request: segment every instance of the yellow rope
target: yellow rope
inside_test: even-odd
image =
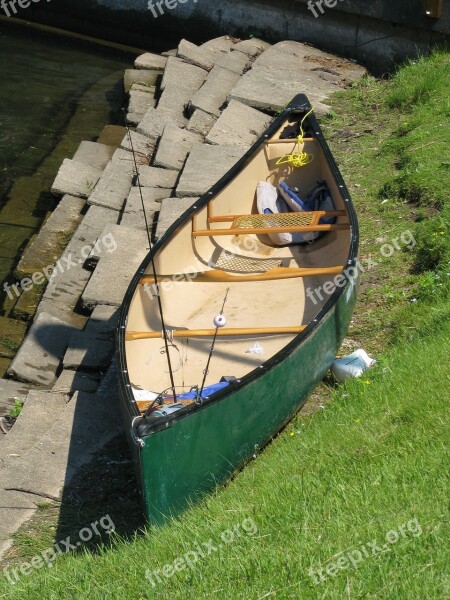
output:
[[[276,164],[277,166],[285,164],[289,164],[295,168],[299,168],[307,165],[313,160],[314,156],[305,152],[300,148],[303,143],[304,137],[303,123],[306,118],[313,112],[313,107],[303,118],[300,123],[300,133],[297,139],[296,144],[296,149],[294,152],[285,155],[278,160]]]

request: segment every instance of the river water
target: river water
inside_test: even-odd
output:
[[[14,306],[3,291],[4,281],[15,281],[14,270],[27,244],[58,201],[50,193],[51,184],[63,159],[72,156],[82,140],[96,140],[106,123],[119,124],[121,117],[119,108],[123,100],[122,82],[124,69],[132,65],[135,55],[47,32],[1,20],[0,25],[0,376],[4,371],[26,325],[19,323],[14,312]]]

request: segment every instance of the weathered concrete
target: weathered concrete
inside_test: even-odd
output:
[[[132,188],[125,207],[121,220],[120,225],[146,231],[146,225],[143,213],[141,195],[138,188]],[[142,198],[144,202],[147,223],[151,231],[155,216],[159,212],[161,200],[171,195],[174,189],[158,188],[150,188],[146,187],[141,189],[142,193]]]
[[[271,117],[242,103],[231,100],[228,106],[223,112],[207,136],[205,141],[211,144],[230,145],[241,145],[249,148],[267,128],[272,119]]]
[[[209,74],[204,84],[193,97],[190,103],[191,110],[200,109],[217,117],[220,115],[220,112],[227,100],[228,95],[238,82],[240,78],[238,74],[223,68],[219,66],[215,66]]]
[[[81,370],[88,371],[102,371],[109,366],[114,349],[113,339],[108,339],[104,336],[99,337],[90,334],[83,331],[74,333],[69,340],[68,347],[63,359],[63,364],[65,369]]]
[[[49,386],[55,381],[57,372],[66,349],[69,339],[73,332],[73,328],[64,321],[44,313],[40,313],[34,321],[26,338],[8,369],[8,375],[22,381],[45,386]]]
[[[167,58],[158,54],[150,53],[144,53],[136,58],[134,65],[136,69],[164,70],[165,66],[166,66]]]
[[[93,246],[104,228],[106,224],[117,224],[119,217],[119,213],[115,210],[110,209],[102,206],[90,206],[85,215],[83,220],[74,234],[74,238],[82,242],[87,246]]]
[[[98,336],[113,334],[118,326],[119,315],[119,311],[116,307],[104,305],[98,305],[94,309],[86,326],[85,331],[87,333]]]
[[[127,116],[127,122],[131,125],[137,125],[142,119],[149,108],[156,106],[157,102],[154,96],[155,88],[147,88],[133,84],[133,85],[129,93],[129,100]]]
[[[92,373],[81,371],[76,371],[69,369],[64,369],[53,386],[52,388],[52,392],[70,395],[77,391],[89,392],[91,393],[96,391],[100,382],[100,373]]]
[[[252,58],[255,58],[271,47],[269,43],[263,40],[256,38],[250,38],[252,39],[243,40],[234,45],[230,50],[241,52]]]
[[[216,65],[241,75],[245,72],[250,69],[252,64],[252,60],[246,53],[240,52],[230,51],[230,52],[222,56],[216,61]]]
[[[228,35],[224,35],[219,37],[209,40],[203,43],[200,47],[202,49],[207,49],[215,54],[215,62],[220,59],[221,55],[228,53],[234,46],[238,41],[238,40]]]
[[[296,42],[288,41],[279,43],[269,49],[256,59],[251,70],[243,76],[229,94],[229,99],[235,99],[254,108],[276,112],[282,109],[297,93],[306,92],[317,113],[322,114],[326,113],[328,109],[325,103],[326,98],[333,92],[343,88],[364,75],[365,69],[349,61],[342,59],[334,59],[325,53],[306,45]],[[337,80],[329,81],[330,70],[332,75],[337,76]]]
[[[103,171],[115,152],[116,147],[113,145],[107,145],[102,143],[87,141],[82,141],[79,146],[73,157],[73,160],[88,165],[101,171]]]
[[[187,161],[176,190],[176,195],[181,198],[201,196],[227,172],[242,156],[245,152],[245,147],[237,146],[215,146],[207,144],[201,144],[193,147]]]
[[[88,198],[101,175],[101,170],[77,161],[65,159],[60,168],[51,189],[52,193],[62,196],[66,194],[83,198]]]
[[[193,132],[203,136],[203,137],[207,135],[213,126],[217,119],[217,118],[199,109],[196,109],[189,120],[186,126],[186,129]]]
[[[161,204],[161,209],[156,230],[155,237],[156,239],[160,239],[171,225],[189,208],[193,205],[198,198],[188,197],[186,198],[168,198],[163,200]]]
[[[164,90],[168,87],[171,87],[175,89],[182,89],[187,91],[192,95],[201,87],[204,82],[207,75],[204,69],[184,61],[177,57],[169,57],[167,60],[166,66],[161,84],[161,89]]]
[[[177,171],[147,166],[138,166],[139,180],[141,187],[162,188],[175,188],[179,174]]]
[[[128,286],[135,272],[149,250],[146,232],[122,226],[113,226],[110,230],[117,244],[117,249],[113,254],[103,254],[82,296],[82,305],[89,310],[93,310],[99,303],[113,306],[120,306]]]
[[[162,69],[126,69],[124,77],[124,88],[126,92],[129,92],[133,84],[148,85],[146,86],[152,87],[156,86],[160,78],[162,73]]]
[[[182,38],[178,46],[177,55],[180,59],[185,59],[192,64],[209,71],[213,68],[216,56],[216,53],[207,47],[200,48],[196,45]]]
[[[74,231],[83,218],[81,212],[85,205],[85,200],[74,196],[66,195],[60,201],[58,205],[49,218],[42,227],[38,234],[27,248],[22,256],[16,269],[16,276],[21,277],[32,274],[45,267],[54,263],[54,255],[60,255],[67,243],[69,237]]]
[[[175,125],[169,122],[165,126],[154,161],[155,166],[173,170],[180,171],[183,167],[188,155],[194,144],[202,143],[203,137],[185,129],[181,129]]]
[[[102,206],[115,210],[120,211],[122,208],[131,186],[133,175],[133,167],[132,162],[113,158],[108,164],[89,199],[89,204],[93,205]]]
[[[156,146],[156,142],[148,137],[134,131],[131,131],[125,135],[120,144],[120,148],[129,151],[134,150],[137,165],[148,165],[154,154]],[[132,171],[135,175],[134,162],[132,162]],[[131,138],[131,145],[130,142],[130,136]]]

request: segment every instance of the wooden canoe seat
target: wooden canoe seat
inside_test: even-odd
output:
[[[270,214],[231,215],[221,217],[219,216],[207,218],[209,222],[219,222],[232,221],[231,229],[219,229],[197,230],[193,227],[192,237],[202,236],[233,235],[240,235],[244,233],[265,234],[271,233],[296,232],[302,232],[348,230],[350,226],[348,223],[338,224],[320,224],[319,221],[322,217],[329,217],[346,216],[346,211],[307,211],[303,212],[297,212]]]
[[[250,335],[267,335],[296,334],[300,333],[306,328],[305,324],[300,326],[284,327],[254,328],[227,328],[219,329],[217,333],[217,337],[224,337]],[[215,329],[186,329],[182,330],[168,330],[169,337],[178,338],[187,338],[210,337],[215,335]],[[128,331],[125,336],[125,341],[131,341],[147,339],[156,339],[164,337],[163,332],[156,332],[152,331],[142,332]]]
[[[179,282],[183,281],[207,283],[208,282],[237,282],[235,283],[258,281],[267,281],[281,279],[285,279],[326,275],[340,275],[343,271],[345,266],[332,266],[334,267],[310,268],[301,268],[279,267],[270,269],[262,273],[256,273],[241,275],[234,275],[222,270],[212,270],[199,273],[158,276],[158,281],[161,282],[171,280]],[[146,275],[141,278],[140,283],[142,285],[155,283],[155,278],[151,275]]]

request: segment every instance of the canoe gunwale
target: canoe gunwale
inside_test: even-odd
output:
[[[199,405],[193,404],[178,411],[155,424],[147,435],[152,435],[171,426],[174,421],[182,419],[192,413],[208,408],[211,404],[224,400],[236,391],[253,382],[282,361],[303,343],[318,327],[353,282],[346,272],[357,265],[359,238],[359,229],[355,209],[348,190],[331,152],[326,142],[314,113],[308,116],[309,125],[328,163],[346,206],[350,227],[350,240],[349,251],[342,275],[346,280],[345,286],[337,287],[315,318],[285,347],[262,365],[220,391],[207,398]],[[135,292],[145,271],[151,262],[152,255],[157,254],[181,226],[206,205],[245,168],[247,162],[279,129],[284,122],[297,113],[305,114],[312,108],[306,95],[300,94],[295,97],[256,142],[224,176],[173,223],[163,236],[155,243],[135,274],[126,293],[120,310],[119,323],[116,334],[116,354],[117,358],[120,395],[131,420],[141,415],[131,390],[131,384],[129,380],[125,349],[125,334],[128,311]]]

